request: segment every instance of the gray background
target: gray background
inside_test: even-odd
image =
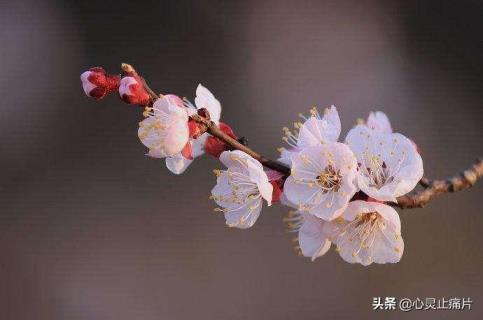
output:
[[[133,63],[157,91],[175,93],[192,98],[199,81],[212,90],[224,106],[222,117],[240,135],[247,135],[251,146],[274,158],[281,143],[282,127],[296,121],[298,112],[305,111],[312,105],[338,105],[345,134],[358,117],[365,117],[370,110],[382,110],[390,116],[394,128],[415,140],[422,150],[427,177],[444,177],[461,170],[483,153],[482,107],[483,61],[483,6],[481,1],[403,1],[399,2],[341,1],[153,1],[149,3],[130,1],[0,1],[1,108],[0,124],[0,319],[96,320],[169,319],[338,319],[380,318],[389,319],[481,319],[483,314],[482,183],[467,192],[440,197],[424,209],[400,212],[406,249],[401,263],[366,267],[347,264],[333,251],[314,262],[293,255],[290,238],[281,220],[287,209],[277,205],[265,210],[254,228],[244,231],[226,228],[222,217],[211,212],[214,205],[207,197],[215,182],[211,170],[222,165],[209,156],[197,160],[183,176],[173,176],[160,161],[147,158],[136,135],[141,109],[122,104],[114,95],[96,103],[83,95],[79,80],[80,73],[91,66],[101,65],[116,73],[121,62]],[[415,311],[408,313],[371,311],[372,296],[417,297],[472,297],[472,312]]]

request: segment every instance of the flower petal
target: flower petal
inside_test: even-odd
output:
[[[329,109],[327,109],[323,118],[319,119],[314,116],[310,117],[302,126],[299,132],[297,146],[301,148],[312,146],[327,142],[336,142],[338,139],[340,134],[341,128],[340,120],[335,106],[333,106]]]
[[[220,103],[209,90],[200,84],[199,84],[196,90],[196,95],[195,102],[197,109],[205,108],[209,111],[211,120],[218,124],[220,119],[221,113],[221,105]]]
[[[377,132],[384,133],[392,133],[392,130],[390,122],[388,118],[384,113],[380,111],[375,111],[377,112],[371,112],[368,118],[367,122],[367,126],[371,129]]]
[[[313,261],[317,258],[323,255],[330,249],[331,243],[328,239],[327,235],[324,231],[324,226],[327,222],[321,219],[319,219],[311,215],[305,214],[303,217],[303,223],[299,231],[298,237],[299,241],[300,248],[302,253],[305,257],[310,257]]]

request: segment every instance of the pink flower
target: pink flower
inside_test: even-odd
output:
[[[138,135],[142,143],[149,148],[149,155],[155,157],[162,158],[172,156],[182,152],[189,140],[188,117],[186,108],[178,106],[175,99],[168,96],[164,96],[156,101],[151,109],[145,114],[147,117],[139,125]]]

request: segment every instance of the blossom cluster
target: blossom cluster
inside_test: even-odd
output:
[[[344,142],[338,142],[341,130],[340,120],[336,109],[333,105],[322,117],[315,108],[311,110],[311,116],[295,124],[295,132],[285,128],[285,139],[290,148],[282,148],[280,160],[290,165],[292,174],[285,180],[282,200],[285,205],[293,208],[286,219],[291,230],[298,233],[297,242],[301,254],[313,260],[325,254],[334,243],[336,250],[345,261],[365,265],[373,263],[394,263],[400,261],[404,248],[404,243],[401,236],[401,225],[398,213],[386,202],[397,202],[397,198],[411,191],[423,176],[423,167],[422,160],[413,142],[401,134],[393,132],[389,120],[383,112],[371,113],[366,123],[362,121],[348,132]]]
[[[334,245],[336,250],[345,261],[365,265],[373,263],[394,263],[400,261],[404,248],[399,215],[390,204],[413,189],[423,176],[423,163],[415,144],[402,134],[394,132],[386,115],[380,111],[371,113],[366,121],[361,121],[348,132],[344,140],[340,140],[341,124],[338,112],[334,105],[320,114],[316,108],[312,108],[308,117],[301,115],[301,121],[294,123],[294,129],[284,128],[286,147],[280,149],[279,163],[290,169],[288,174],[266,168],[259,160],[240,150],[235,150],[220,139],[211,135],[205,126],[197,121],[195,115],[213,124],[229,137],[236,140],[237,136],[227,124],[220,122],[221,104],[208,89],[200,84],[197,88],[194,103],[171,94],[160,95],[153,99],[144,84],[144,80],[131,68],[126,67],[122,76],[109,75],[101,68],[97,67],[82,73],[81,79],[85,93],[89,96],[99,99],[117,90],[121,99],[130,104],[144,106],[143,119],[139,124],[138,136],[150,157],[164,159],[168,169],[175,174],[182,174],[194,159],[206,153],[218,158],[227,169],[214,171],[217,180],[210,197],[218,206],[215,211],[223,213],[228,226],[243,229],[251,228],[260,216],[264,201],[268,207],[277,201],[291,209],[285,219],[291,231],[299,233],[295,240],[296,248],[300,254],[313,260],[323,255]]]

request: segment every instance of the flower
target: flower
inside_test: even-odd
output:
[[[261,211],[263,199],[271,206],[273,187],[268,178],[260,162],[243,152],[237,150],[235,151],[226,151],[221,154],[219,159],[228,169],[223,171],[215,170],[217,177],[217,184],[212,190],[211,198],[222,208],[216,208],[215,211],[223,212],[228,226],[244,229],[251,227],[255,223],[259,216]]]
[[[423,176],[423,162],[413,143],[407,138],[401,134],[397,133],[384,133],[370,128],[364,125],[358,125],[350,130],[346,138],[346,142],[352,150],[357,158],[358,166],[357,183],[360,189],[369,196],[380,201],[390,201],[397,202],[396,198],[405,194],[412,190]]]
[[[374,262],[379,264],[400,262],[404,249],[404,244],[401,234],[401,226],[399,217],[396,211],[391,207],[382,203],[361,201],[351,201],[341,216],[330,222],[302,213],[292,212],[288,220],[294,231],[298,231],[298,242],[300,250],[303,256],[310,257],[312,261],[326,253],[333,242],[336,246],[336,250],[344,260],[350,263],[359,263],[366,266]]]
[[[123,101],[129,104],[139,105],[143,106],[148,104],[150,99],[149,95],[145,89],[143,84],[143,80],[136,74],[132,74],[134,75],[122,77],[119,88],[119,95]]]
[[[119,86],[120,80],[120,75],[111,75],[107,73],[102,67],[93,67],[87,71],[83,72],[80,77],[84,91],[86,95],[95,99],[102,99],[111,92],[117,90]]]
[[[235,138],[233,132],[229,126],[223,123],[220,123],[221,109],[221,104],[207,88],[200,84],[199,84],[196,90],[195,106],[186,100],[183,104],[186,108],[189,115],[191,115],[203,108],[207,109],[210,115],[210,119],[216,124],[219,124],[221,129],[230,135]],[[193,139],[189,139],[188,143],[191,147],[192,152],[190,156],[184,156],[180,153],[166,158],[166,167],[172,172],[176,174],[180,174],[184,172],[196,157],[198,157],[204,154],[207,148],[210,148],[213,144],[211,138],[216,139],[212,137],[207,133],[203,133],[202,135]],[[224,130],[230,130],[228,132]]]
[[[287,179],[284,185],[284,193],[289,203],[297,205],[299,210],[312,214],[322,219],[327,220],[333,219],[342,213],[350,200],[357,190],[356,186],[354,182],[356,175],[357,165],[356,158],[348,146],[342,143],[334,142],[328,142],[323,144],[305,148],[297,154],[292,157],[291,175]]]
[[[139,125],[138,135],[142,143],[149,148],[149,155],[160,158],[175,155],[181,152],[185,147],[188,141],[189,136],[188,121],[188,115],[185,108],[177,105],[176,100],[169,96],[165,96],[156,100],[152,108],[148,108],[144,114],[146,117]]]
[[[327,142],[335,142],[338,140],[341,130],[341,125],[339,116],[335,106],[331,106],[331,108],[326,108],[322,118],[315,107],[310,110],[311,116],[308,118],[301,114],[298,115],[306,121],[304,123],[296,122],[294,124],[295,131],[293,132],[287,127],[283,128],[285,135],[282,139],[291,147],[288,149],[284,148],[280,148],[281,156],[278,160],[290,166],[290,161],[291,157],[301,151],[304,147],[317,145]]]
[[[352,263],[360,263],[367,266],[373,262],[382,264],[387,263],[395,263],[400,261],[404,250],[404,244],[401,234],[401,225],[399,216],[393,208],[385,204],[374,202],[370,202],[357,200],[350,203],[348,207],[337,221],[331,222],[328,233],[330,234],[329,239],[333,241],[336,245],[336,250],[345,261]]]

